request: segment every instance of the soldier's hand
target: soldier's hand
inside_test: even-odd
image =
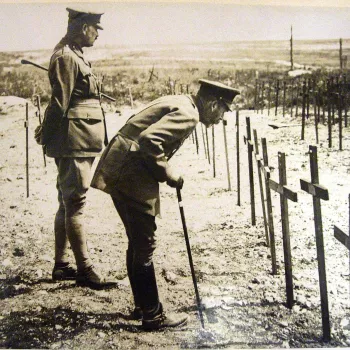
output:
[[[178,176],[180,177],[168,179],[167,181],[167,185],[173,188],[175,188],[182,189],[184,182],[184,180],[182,176]]]
[[[37,143],[37,144],[42,145],[42,125],[38,125],[40,126],[37,126],[34,132],[34,137]]]

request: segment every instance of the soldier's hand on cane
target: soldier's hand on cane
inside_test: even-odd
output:
[[[168,180],[166,181],[167,185],[173,188],[175,188],[182,189],[184,182],[183,176],[175,174],[173,171],[170,171],[168,174]]]

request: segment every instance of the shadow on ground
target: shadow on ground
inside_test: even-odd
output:
[[[100,314],[98,313],[84,313],[62,308],[50,309],[43,308],[38,312],[29,311],[27,312],[13,312],[9,315],[3,318],[0,327],[0,331],[5,339],[0,342],[0,348],[39,348],[48,347],[53,343],[60,341],[69,340],[90,329],[105,331],[109,331],[115,329],[119,331],[121,330],[134,333],[140,331],[140,327],[125,323],[124,320],[128,320],[128,316],[121,313]]]

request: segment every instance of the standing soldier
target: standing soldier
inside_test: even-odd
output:
[[[37,128],[35,135],[37,142],[44,145],[48,157],[54,158],[58,169],[57,184],[59,208],[56,214],[54,223],[55,239],[55,263],[52,274],[53,281],[76,279],[77,285],[89,287],[95,289],[103,289],[115,285],[115,283],[107,281],[96,271],[89,256],[83,224],[83,211],[86,201],[86,195],[91,178],[91,168],[95,157],[99,155],[102,149],[106,131],[104,125],[104,118],[99,99],[99,88],[97,78],[92,72],[90,63],[84,56],[83,47],[92,47],[98,36],[98,30],[103,29],[100,24],[101,13],[92,12],[82,8],[67,8],[69,15],[67,33],[55,47],[50,61],[49,76],[52,92],[51,99],[45,113],[45,117],[42,126]],[[68,263],[68,241],[73,251],[77,267],[77,271]]]
[[[124,225],[128,239],[127,262],[127,269],[135,304],[134,319],[142,319],[142,325],[145,330],[151,330],[182,325],[187,322],[187,317],[178,315],[166,316],[158,296],[158,291],[152,257],[156,246],[155,233],[156,229],[155,218],[160,212],[159,182],[166,182],[170,186],[176,188],[183,188],[183,178],[172,169],[168,161],[192,132],[199,120],[207,127],[218,123],[229,109],[235,96],[240,92],[223,84],[206,80],[200,80],[201,86],[196,96],[187,95],[169,96],[162,97],[152,102],[139,112],[131,117],[111,141],[103,153],[93,178],[91,186],[99,189],[110,194]]]

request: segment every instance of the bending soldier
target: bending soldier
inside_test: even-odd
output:
[[[229,87],[222,84],[206,80],[200,80],[200,88],[196,96],[185,95],[161,97],[148,105],[142,110],[130,118],[111,141],[103,153],[98,165],[92,181],[91,186],[110,194],[124,225],[128,239],[128,249],[126,253],[127,269],[135,304],[133,315],[135,319],[142,319],[142,325],[145,330],[157,329],[182,325],[187,322],[187,316],[175,315],[165,315],[159,297],[152,257],[156,247],[155,236],[156,227],[155,218],[160,211],[159,182],[165,182],[172,187],[183,188],[183,178],[172,169],[168,161],[192,132],[199,121],[208,127],[219,122],[230,107],[234,98],[239,92],[235,89]]]
[[[46,110],[42,128],[38,127],[35,134],[38,143],[45,145],[46,156],[54,158],[58,169],[57,184],[59,207],[55,217],[54,227],[55,235],[55,263],[52,274],[53,281],[75,279],[78,285],[98,289],[110,287],[115,284],[107,281],[96,271],[89,256],[86,241],[82,218],[87,192],[91,178],[91,169],[94,158],[100,154],[105,136],[105,129],[99,97],[99,88],[96,76],[92,73],[91,65],[84,56],[83,47],[92,47],[98,36],[98,30],[103,29],[100,24],[101,13],[97,13],[75,8],[67,8],[69,15],[67,33],[55,47],[50,61],[49,72],[49,77],[52,90],[52,97]],[[77,271],[68,263],[68,240],[72,248],[77,266]]]

